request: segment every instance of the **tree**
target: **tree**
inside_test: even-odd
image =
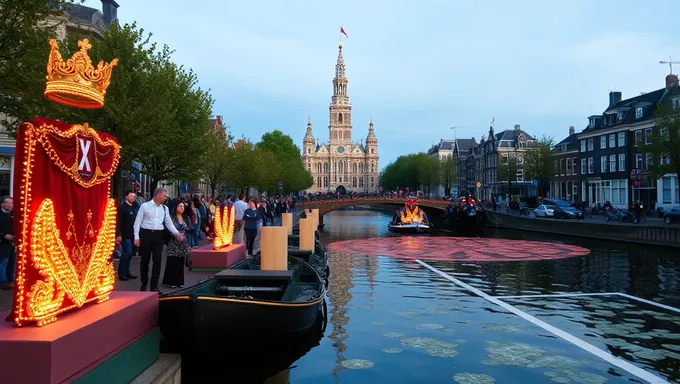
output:
[[[425,185],[429,186],[439,181],[438,177],[438,161],[423,153],[412,154],[399,156],[396,160],[385,167],[381,175],[381,180],[383,187],[387,190],[402,189],[409,188],[410,191],[417,191],[421,185]]]
[[[508,196],[512,198],[512,183],[517,180],[517,174],[518,170],[522,169],[520,162],[514,154],[508,154],[508,157],[501,157],[501,163],[498,168],[498,180],[504,182],[508,182]]]
[[[551,149],[553,145],[553,139],[544,135],[541,139],[529,144],[528,150],[524,152],[524,162],[523,166],[524,172],[524,177],[529,180],[537,180],[539,183],[539,196],[543,196],[543,180],[550,178],[554,173],[554,164],[555,156]]]
[[[650,144],[640,146],[639,150],[652,154],[652,164],[649,170],[649,176],[653,181],[668,173],[675,174],[680,176],[680,108],[675,107],[670,101],[657,106],[656,117],[657,118],[656,125],[657,129],[653,130]]]
[[[44,116],[50,104],[43,95],[45,87],[46,65],[50,51],[48,40],[55,37],[56,25],[44,22],[49,18],[57,16],[64,12],[59,9],[75,2],[71,0],[0,0],[0,127],[14,134],[20,121],[26,121],[37,116]]]
[[[447,156],[440,160],[439,171],[440,171],[439,178],[441,185],[443,185],[445,190],[445,195],[449,194],[453,185],[455,181],[455,164],[452,156]]]
[[[275,182],[273,189],[264,189],[270,191],[275,190],[279,181],[283,181],[285,191],[297,191],[307,189],[314,183],[311,175],[302,162],[300,148],[296,145],[291,137],[278,130],[265,133],[262,137],[261,141],[256,144],[257,149],[273,154],[275,160],[266,166],[270,168],[262,171],[269,173],[274,170],[273,166],[279,170],[276,176],[280,179]]]
[[[439,160],[424,154],[422,154],[426,156],[418,156],[418,171],[419,179],[422,180],[422,185],[426,187],[426,191],[425,193],[430,194],[433,186],[437,186],[440,180],[439,173]]]
[[[211,132],[207,137],[206,145],[206,150],[201,160],[201,179],[210,187],[212,196],[215,196],[218,185],[222,184],[227,180],[230,162],[232,161],[232,152],[230,145],[233,138],[232,136],[227,137],[225,127],[221,126],[219,130]]]

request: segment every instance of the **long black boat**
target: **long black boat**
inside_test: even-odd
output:
[[[325,282],[327,288],[330,275],[330,270],[328,262],[328,255],[326,250],[322,243],[318,240],[315,240],[315,247],[314,251],[304,250],[299,250],[299,244],[300,240],[299,235],[288,235],[288,241],[289,245],[288,254],[291,257],[297,257],[302,259],[314,267]]]
[[[211,350],[243,338],[259,337],[292,338],[310,328],[325,309],[326,284],[314,267],[300,258],[289,257],[287,271],[261,271],[257,258],[244,260],[194,286],[161,295],[159,306],[159,326],[170,350]]]

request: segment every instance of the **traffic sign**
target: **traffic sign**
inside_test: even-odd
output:
[[[644,175],[644,171],[643,170],[638,168],[635,168],[631,170],[631,172],[630,176],[632,180],[642,180]]]
[[[636,187],[638,187],[642,184],[642,180],[638,179],[634,179],[633,181],[633,185]]]

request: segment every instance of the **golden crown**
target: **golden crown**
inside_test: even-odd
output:
[[[103,108],[104,102],[104,96],[109,85],[113,67],[117,65],[118,59],[113,60],[107,64],[101,61],[94,67],[87,51],[92,47],[88,39],[80,40],[78,44],[79,50],[67,61],[63,60],[56,40],[50,38],[51,51],[47,66],[47,82],[44,94],[50,100],[65,105],[78,108],[91,109]]]

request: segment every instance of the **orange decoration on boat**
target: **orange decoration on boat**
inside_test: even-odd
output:
[[[214,223],[214,234],[215,236],[212,248],[216,250],[232,244],[234,235],[234,223],[235,210],[233,206],[228,206],[221,208],[217,207],[215,210]]]

